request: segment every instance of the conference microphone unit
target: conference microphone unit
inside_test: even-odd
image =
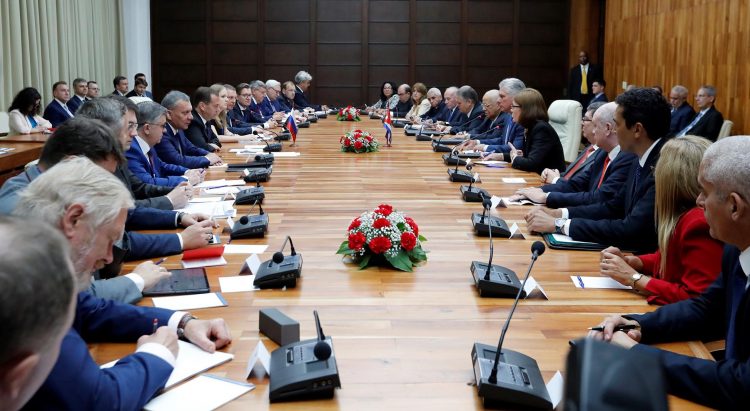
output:
[[[446,135],[445,134],[436,140],[434,138],[432,141],[433,152],[452,152],[453,148],[448,146],[454,146],[462,143],[467,140],[459,138],[449,138],[445,139]]]
[[[247,215],[243,216],[237,221],[236,221],[231,229],[230,239],[253,238],[257,238],[264,237],[268,229],[269,220],[267,215],[265,214],[259,201],[256,201],[250,209]],[[259,208],[259,215],[250,215],[256,204]]]
[[[545,247],[542,242],[536,240],[531,247],[532,253],[531,261],[524,280],[516,294],[514,303],[503,327],[497,347],[479,343],[474,343],[471,354],[478,395],[482,398],[485,407],[515,406],[524,409],[529,408],[547,410],[552,410],[552,403],[537,362],[532,358],[516,351],[503,349],[502,345],[511,319],[517,306],[523,287],[528,279],[534,263],[539,255],[543,254]]]
[[[269,129],[266,130],[274,135],[273,139],[277,141],[287,141],[291,139],[291,135],[287,129],[286,130],[286,126],[282,126],[283,132],[279,133]]]
[[[253,284],[257,287],[262,289],[273,288],[296,288],[297,280],[301,275],[302,263],[302,258],[301,254],[297,254],[290,236],[287,236],[285,241],[280,250],[272,255],[272,259],[264,262],[260,265]],[[292,249],[290,255],[286,256],[283,254],[283,250],[288,241]]]
[[[257,182],[256,187],[247,188],[240,191],[236,194],[234,205],[244,205],[257,203],[260,204],[263,202],[265,196],[264,187],[260,186],[260,182]]]
[[[449,176],[449,180],[452,182],[470,182],[474,179],[474,175],[470,171],[473,167],[470,160],[465,161],[465,166],[467,169],[467,171],[462,170],[458,170],[458,163],[456,163],[455,168],[448,168],[447,172]]]
[[[317,312],[313,311],[316,324],[317,338],[293,343],[280,347],[271,353],[269,397],[271,403],[277,402],[318,398],[333,398],[334,390],[341,387],[339,375],[331,337],[324,335]]]
[[[456,156],[453,155],[453,149],[451,149],[451,153],[447,154],[443,154],[442,157],[443,160],[445,165],[465,165],[467,164],[466,160],[461,159]]]
[[[264,153],[265,152],[278,152],[282,151],[282,144],[280,143],[276,143],[270,144],[266,141],[267,146],[263,148]]]
[[[485,197],[484,197],[482,202],[483,206],[483,213],[473,213],[471,218],[473,227],[476,234],[480,236],[490,236],[489,230],[492,226],[492,231],[497,234],[506,237],[510,237],[510,231],[506,222],[501,218],[488,215],[488,211],[491,206],[491,200]]]
[[[310,123],[309,121],[305,121],[298,124],[297,125],[298,128],[310,128]]]
[[[248,161],[244,163],[231,163],[227,164],[226,172],[244,172],[244,169],[249,168],[269,168],[274,162],[274,158],[273,154],[256,154],[253,161]]]
[[[634,350],[630,350],[589,338],[583,338],[573,342],[566,363],[566,376],[563,405],[565,410],[590,411],[624,411],[628,410],[651,411],[665,411],[669,410],[666,392],[667,388],[661,365],[648,354]]]
[[[490,197],[489,193],[485,190],[472,185],[476,182],[473,176],[469,182],[469,185],[461,185],[459,190],[461,194],[463,200],[467,202],[482,202],[485,197]],[[466,170],[471,170],[472,165],[467,163]]]
[[[525,297],[525,293],[515,272],[505,267],[492,264],[494,253],[494,247],[491,228],[490,226],[489,235],[490,252],[488,262],[486,263],[475,261],[471,263],[470,270],[476,286],[481,297],[501,297],[510,298],[516,295],[520,292],[522,297]]]
[[[307,117],[308,121],[311,123],[317,123],[318,119],[315,113],[309,113]]]
[[[272,171],[272,166],[268,166],[268,168],[247,168],[243,170],[243,180],[246,182],[267,182],[270,178]]]

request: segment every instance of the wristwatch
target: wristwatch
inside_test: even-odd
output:
[[[188,341],[188,340],[185,336],[185,327],[188,322],[192,320],[198,318],[188,313],[182,317],[177,326],[177,328],[176,332],[179,339],[186,341]]]
[[[556,218],[554,222],[555,226],[555,233],[560,234],[564,234],[563,232],[563,228],[568,219],[563,218]]]
[[[639,273],[635,273],[631,275],[631,285],[634,290],[636,289],[635,285],[637,281],[639,281],[643,276],[643,274]]]
[[[176,220],[177,227],[180,227],[182,221],[185,214],[184,212],[178,212]]]

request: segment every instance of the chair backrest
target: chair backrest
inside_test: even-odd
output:
[[[726,137],[728,137],[731,133],[733,126],[733,122],[729,120],[725,120],[723,123],[719,133],[718,136],[717,140]]]
[[[550,104],[548,109],[549,123],[556,131],[561,141],[563,147],[565,160],[570,163],[575,160],[579,152],[581,140],[582,114],[582,106],[578,101],[572,100],[556,100]]]
[[[0,136],[8,135],[9,131],[9,117],[7,112],[4,112],[0,111]]]

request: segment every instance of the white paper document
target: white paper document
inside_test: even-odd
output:
[[[269,245],[251,245],[231,244],[227,244],[224,249],[224,254],[260,254],[266,251]]]
[[[255,279],[255,275],[237,275],[239,276],[225,277],[219,277],[220,288],[223,293],[240,292],[245,292],[259,290],[259,288],[256,288],[253,284]]]
[[[233,217],[236,216],[236,209],[233,208],[234,201],[230,200],[225,201],[221,201],[206,203],[207,202],[197,203],[190,203],[184,208],[176,210],[175,211],[193,214],[199,213],[208,215],[213,218],[225,218],[229,216]]]
[[[518,184],[525,184],[526,182],[524,178],[516,177],[512,177],[514,178],[502,178],[503,183]]]
[[[226,186],[226,181],[225,179],[222,179],[218,180],[206,180],[194,186],[196,188],[210,188]]]
[[[546,385],[546,388],[550,398],[552,404],[552,408],[556,409],[561,400],[563,396],[564,385],[564,381],[560,371],[557,371]]]
[[[182,264],[185,269],[191,268],[195,268],[206,267],[227,265],[227,261],[223,256],[219,256],[219,257],[199,258],[198,259],[182,260]]]
[[[150,411],[171,411],[175,410],[188,411],[202,411],[213,410],[256,388],[253,384],[235,381],[211,375],[200,375],[194,379],[172,390],[166,392],[158,396],[145,405],[144,409]]]
[[[293,157],[299,157],[301,154],[298,152],[274,152],[272,153],[274,157],[274,158]]]
[[[153,305],[156,307],[164,308],[176,311],[185,311],[195,309],[216,307],[227,306],[226,301],[220,293],[207,293],[205,294],[198,294],[177,296],[157,297],[152,297]]]
[[[571,280],[576,287],[576,288],[587,289],[620,289],[629,290],[633,287],[623,285],[609,277],[601,276],[570,276]]]
[[[204,193],[210,195],[214,195],[219,194],[217,195],[234,194],[238,193],[241,189],[237,187],[233,186],[224,186],[226,187],[208,188],[203,190]]]
[[[222,200],[223,197],[219,196],[204,196],[202,197],[195,197],[189,200],[189,203],[211,203],[223,201]]]
[[[168,389],[174,385],[192,376],[229,361],[235,358],[233,354],[216,351],[213,353],[209,353],[190,343],[182,340],[178,341],[179,349],[175,367],[165,385],[165,389]],[[101,369],[109,368],[115,365],[118,360],[115,360],[100,366]]]

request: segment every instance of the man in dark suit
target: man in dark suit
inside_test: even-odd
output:
[[[466,85],[459,88],[456,93],[457,105],[460,111],[467,116],[467,120],[463,123],[447,127],[444,131],[454,134],[464,131],[471,130],[478,127],[484,120],[483,110],[477,93],[472,87]]]
[[[669,136],[674,136],[686,127],[695,116],[695,112],[692,107],[687,101],[689,92],[687,88],[681,85],[676,85],[671,90],[669,94],[669,100],[671,107],[672,105],[670,128]]]
[[[722,115],[714,106],[716,94],[716,90],[713,86],[705,85],[701,87],[696,95],[696,104],[699,111],[687,126],[677,133],[675,137],[681,137],[689,134],[704,137],[712,141],[716,141],[724,120]]]
[[[401,118],[405,117],[407,113],[411,110],[413,103],[411,96],[412,92],[411,87],[407,84],[401,84],[397,89],[398,101],[396,105],[393,110],[393,118]]]
[[[100,88],[97,82],[92,80],[91,80],[87,82],[87,90],[86,100],[89,100],[100,97]]]
[[[237,97],[237,104],[232,108],[234,109],[228,111],[228,116],[236,127],[252,127],[254,126],[264,128],[271,125],[263,121],[264,120],[257,113],[250,109],[252,98],[252,93],[250,85],[247,83],[241,83],[236,87]]]
[[[146,88],[148,87],[148,84],[144,77],[142,78],[137,78],[134,83],[134,87],[131,91],[126,94],[126,97],[145,97],[150,99],[152,98],[148,96]]]
[[[597,79],[592,82],[591,88],[593,96],[588,105],[599,102],[604,103],[609,101],[605,93],[606,83],[603,79]]]
[[[184,93],[172,90],[166,95],[161,103],[167,110],[167,121],[161,141],[154,147],[160,159],[168,163],[179,165],[191,169],[202,168],[221,163],[222,159],[216,154],[195,146],[187,138],[184,133],[192,121],[192,107],[189,97]]]
[[[452,86],[447,88],[443,94],[443,101],[445,104],[445,109],[442,113],[435,117],[436,121],[444,122],[446,125],[459,124],[466,120],[465,115],[458,109],[456,97],[457,87]],[[441,130],[442,126],[437,128]]]
[[[0,243],[0,283],[14,285],[10,287],[0,287],[0,310],[3,314],[4,339],[0,353],[0,400],[4,410],[15,411],[25,404],[47,377],[57,359],[62,339],[72,323],[75,309],[75,286],[69,252],[62,234],[48,225],[37,221],[3,217],[0,220],[0,237],[13,240]],[[31,290],[26,293],[19,290]]]
[[[221,145],[217,135],[212,130],[213,119],[217,116],[220,110],[220,104],[219,95],[208,87],[200,87],[194,92],[191,103],[194,109],[192,115],[193,119],[185,133],[187,138],[196,146],[210,152],[219,152]]]
[[[68,108],[71,113],[75,114],[79,107],[86,101],[86,97],[88,93],[88,82],[84,79],[80,78],[76,78],[73,82],[73,89],[74,93],[73,97],[68,100],[66,104]]]
[[[48,409],[52,408],[85,410],[112,409],[122,410],[139,409],[164,386],[172,371],[176,360],[178,335],[209,352],[230,343],[231,337],[224,321],[220,319],[205,321],[198,320],[186,313],[150,307],[137,307],[100,299],[83,292],[78,295],[73,325],[63,339],[58,360],[49,376],[27,405],[29,409]],[[19,205],[20,216],[45,221],[49,226],[58,227],[70,244],[73,264],[77,277],[79,290],[86,288],[95,269],[112,260],[111,245],[122,236],[128,208],[133,204],[129,193],[112,174],[83,158],[76,158],[54,167],[35,180],[22,195]],[[111,368],[101,369],[93,360],[86,345],[87,341],[138,341],[136,352],[123,358]],[[61,211],[49,214],[42,211],[48,203]],[[151,264],[153,270],[166,273],[166,268]],[[159,328],[154,332],[154,320]],[[103,202],[96,198],[107,198]]]
[[[554,210],[538,207],[525,216],[530,230],[542,233],[554,232],[571,236],[575,240],[611,244],[621,248],[644,252],[654,251],[657,247],[657,235],[654,216],[655,195],[654,170],[662,146],[669,127],[670,110],[668,104],[661,94],[651,88],[634,88],[618,96],[616,100],[617,106],[614,119],[620,144],[623,151],[634,153],[638,158],[629,170],[627,181],[609,201],[594,204]]]
[[[498,88],[496,105],[500,112],[494,127],[484,135],[480,136],[482,138],[469,140],[461,144],[459,148],[463,150],[468,149],[473,149],[490,153],[488,158],[493,156],[493,154],[501,155],[510,151],[510,144],[516,147],[523,147],[525,133],[524,128],[513,122],[512,117],[510,113],[513,99],[517,93],[525,88],[525,84],[520,80],[516,78],[506,78],[501,81]],[[492,105],[491,101],[487,102]],[[486,107],[485,114],[487,114]]]
[[[294,101],[296,108],[301,110],[307,108],[316,111],[327,111],[328,107],[325,105],[321,105],[311,104],[308,98],[305,94],[309,89],[313,77],[307,71],[299,71],[294,78],[296,88],[295,92]]]
[[[442,94],[438,88],[430,88],[427,93],[427,98],[430,103],[430,109],[423,115],[421,117],[422,120],[430,120],[434,122],[439,118],[445,117],[446,107],[444,100],[443,102]]]
[[[704,210],[711,236],[726,243],[723,256],[721,273],[715,282],[698,297],[667,305],[647,314],[608,317],[602,323],[604,332],[592,332],[590,336],[628,348],[651,354],[662,368],[667,381],[668,393],[716,409],[744,409],[750,399],[750,325],[747,320],[750,313],[750,291],[747,286],[750,268],[750,176],[747,165],[750,160],[750,136],[737,136],[724,139],[710,146],[703,157],[698,178],[702,189],[696,203]],[[686,340],[711,341],[725,339],[725,358],[720,361],[701,359],[661,350],[645,344]],[[626,332],[613,332],[617,325],[632,325],[639,328]]]
[[[593,95],[592,89],[593,81],[597,79],[603,79],[604,77],[600,67],[589,62],[587,51],[580,51],[578,58],[579,64],[571,68],[569,77],[568,90],[568,98],[574,100],[579,101],[583,107],[587,107]]]
[[[53,84],[53,95],[54,99],[47,105],[42,116],[51,123],[55,128],[69,119],[74,117],[74,115],[69,109],[66,104],[70,97],[70,92],[67,83],[63,81],[59,81]]]
[[[127,78],[118,74],[113,80],[114,91],[111,94],[125,97],[127,95],[129,88],[129,83]]]
[[[619,189],[626,181],[633,162],[636,158],[635,154],[621,152],[614,122],[616,103],[607,103],[595,112],[593,119],[594,136],[591,143],[599,148],[590,156],[592,160],[589,167],[568,179],[559,179],[555,184],[548,184],[538,188],[526,188],[518,190],[510,199],[516,201],[526,198],[540,204],[545,204],[551,208],[569,207],[607,201],[615,195]]]
[[[138,80],[139,78],[142,79],[145,83],[147,87],[148,85],[148,81],[147,83],[146,75],[143,73],[136,73],[134,77],[134,82]],[[149,98],[153,100],[153,94],[149,91],[148,90],[144,90],[144,95]]]

